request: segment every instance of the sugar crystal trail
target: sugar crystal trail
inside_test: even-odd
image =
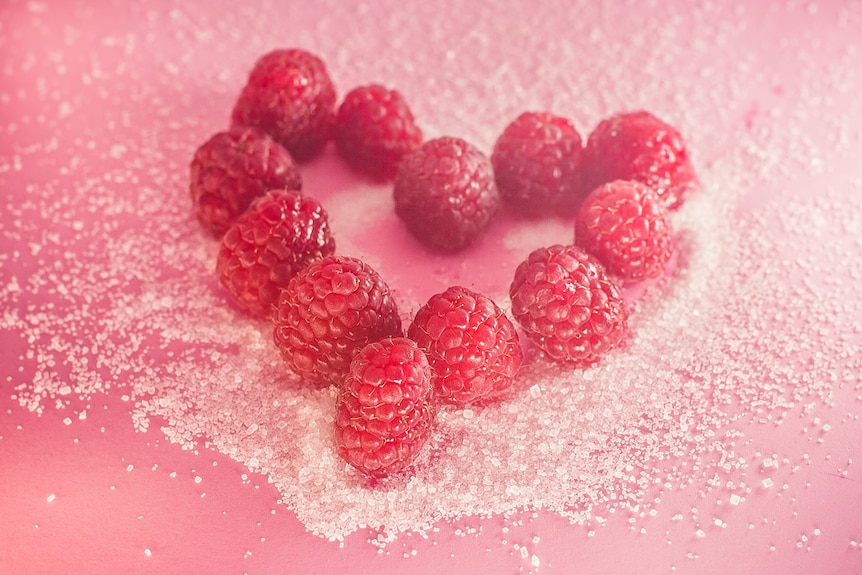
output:
[[[613,111],[651,102],[687,134],[705,188],[672,216],[678,249],[668,275],[633,296],[629,341],[595,368],[567,371],[539,362],[529,362],[505,399],[480,409],[444,411],[411,476],[400,476],[371,490],[337,458],[332,440],[334,389],[305,387],[286,370],[272,342],[271,327],[231,309],[211,270],[218,247],[198,227],[186,197],[190,151],[224,119],[217,103],[197,107],[168,74],[152,85],[125,59],[65,63],[37,54],[23,67],[22,94],[5,93],[7,103],[34,97],[39,112],[0,120],[7,135],[33,128],[22,140],[3,144],[1,180],[8,189],[0,232],[5,248],[0,257],[0,329],[13,335],[13,360],[22,370],[8,374],[3,392],[33,412],[76,423],[56,406],[102,394],[128,397],[135,427],[190,448],[207,446],[269,477],[285,503],[311,531],[329,539],[341,539],[367,525],[381,530],[386,538],[431,527],[436,521],[541,508],[594,527],[613,510],[641,513],[657,504],[651,494],[657,485],[669,491],[750,467],[740,456],[735,426],[752,420],[778,426],[794,413],[819,414],[848,388],[861,396],[859,342],[862,207],[854,200],[862,185],[847,167],[860,139],[847,120],[860,117],[859,107],[838,110],[831,106],[822,85],[850,94],[860,82],[852,67],[859,46],[851,46],[824,69],[800,50],[773,79],[753,54],[733,64],[721,61],[694,74],[697,59],[683,61],[678,44],[686,25],[653,15],[627,43],[599,29],[584,31],[582,45],[530,44],[537,53],[558,49],[570,55],[601,42],[608,61],[628,62],[628,68],[585,62],[589,84],[545,58],[531,74],[548,82],[537,87],[518,83],[511,92],[483,84],[482,76],[427,77],[410,104],[432,131],[463,135],[488,150],[502,126],[489,110],[504,117],[546,100],[570,113],[584,131]],[[417,309],[432,292],[426,270],[445,268],[447,281],[470,281],[504,305],[508,276],[526,252],[567,229],[510,221],[489,231],[491,239],[465,255],[467,267],[415,250],[411,263],[391,258],[385,244],[405,241],[383,210],[360,228],[349,208],[354,183],[367,198],[388,190],[341,173],[333,156],[325,156],[306,170],[308,193],[323,195],[355,256],[374,258],[405,309]],[[715,20],[704,6],[692,13],[695,52],[713,37],[725,44],[746,33],[743,19]],[[212,80],[218,103],[226,105],[244,78],[246,61],[236,56],[224,70],[194,70]],[[753,68],[769,98],[781,98],[789,114],[776,118],[752,108],[739,123]],[[356,79],[350,38],[342,46],[328,45],[334,78]],[[527,77],[514,48],[502,47],[494,73],[503,78]],[[729,500],[735,506],[762,490],[780,491],[783,481],[757,476]],[[416,62],[380,64],[395,79],[412,67],[432,69],[430,55],[418,54]],[[783,186],[787,179],[807,178],[816,194],[759,189]],[[97,148],[111,150],[108,163],[93,168],[85,159]],[[97,130],[85,121],[84,112],[108,103]],[[687,73],[669,86],[666,74],[678,56]],[[242,55],[259,54],[271,38],[253,40]],[[74,65],[89,67],[70,81],[57,68]],[[696,532],[708,538],[714,519],[700,516]],[[410,27],[392,33],[394,45],[407,43]],[[140,117],[141,105],[159,109],[156,121]],[[141,44],[157,22],[142,19]],[[133,63],[148,63],[139,48],[126,56]],[[827,171],[836,183],[823,190],[817,181]],[[798,40],[808,47],[826,40],[807,34]],[[828,422],[811,426],[828,441]],[[481,38],[464,40],[483,55]],[[69,95],[62,106],[45,94]],[[43,174],[45,163],[61,166],[55,173]],[[100,84],[107,77],[118,84],[109,90]],[[208,85],[196,75],[191,90]],[[694,121],[715,114],[712,125]],[[815,113],[823,104],[833,115]]]

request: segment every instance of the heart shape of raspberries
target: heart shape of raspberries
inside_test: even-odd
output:
[[[647,111],[622,112],[600,122],[584,143],[571,120],[546,112],[525,112],[503,129],[490,157],[461,138],[446,136],[425,141],[403,94],[377,84],[355,87],[338,104],[335,86],[321,57],[297,48],[271,51],[255,62],[231,112],[231,126],[202,143],[191,163],[190,190],[198,221],[207,232],[221,240],[216,271],[231,300],[241,311],[271,320],[275,342],[288,369],[310,385],[336,385],[334,446],[344,461],[364,475],[381,479],[410,468],[431,435],[437,411],[504,399],[527,358],[521,342],[524,335],[540,357],[571,369],[594,364],[625,342],[629,312],[619,285],[661,276],[673,250],[670,215],[698,184],[686,146],[677,130]],[[416,240],[431,249],[453,255],[473,242],[503,208],[528,219],[564,214],[573,217],[574,241],[567,245],[537,246],[514,272],[509,291],[513,323],[498,303],[459,284],[433,296],[415,312],[405,333],[391,288],[365,261],[337,252],[325,207],[302,188],[301,163],[315,157],[330,141],[350,168],[392,185],[393,210]]]

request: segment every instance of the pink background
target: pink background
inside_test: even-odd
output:
[[[540,7],[517,2],[345,3],[335,2],[68,2],[7,1],[0,6],[0,186],[4,194],[0,223],[7,246],[0,246],[0,303],[36,309],[61,299],[49,292],[12,297],[13,285],[47,265],[27,245],[50,229],[26,207],[54,201],[85,226],[100,224],[101,213],[63,201],[64,185],[79,188],[95,180],[100,193],[119,202],[152,201],[138,186],[149,186],[188,212],[189,233],[196,233],[185,190],[187,164],[196,146],[222,125],[252,61],[269,49],[298,45],[323,56],[342,94],[351,86],[377,80],[404,92],[428,135],[459,134],[489,151],[503,122],[524,109],[545,108],[569,115],[584,133],[602,117],[619,109],[645,107],[672,119],[687,136],[709,194],[740,185],[729,196],[741,214],[770,204],[782,194],[815,195],[826,190],[847,202],[850,223],[830,225],[814,241],[835,262],[832,244],[855,246],[845,261],[862,257],[858,212],[862,181],[860,44],[862,7],[858,2],[790,2],[774,7],[739,4],[544,2]],[[788,409],[779,426],[767,416],[736,422],[738,448],[752,464],[731,474],[756,488],[737,506],[705,475],[663,495],[655,516],[611,515],[605,524],[577,525],[543,510],[442,522],[426,535],[405,533],[384,547],[373,544],[378,534],[363,528],[338,544],[308,533],[266,479],[219,452],[201,446],[190,452],[165,439],[156,421],[145,434],[135,430],[121,380],[105,393],[50,397],[31,410],[16,398],[17,385],[38,385],[39,355],[27,357],[28,343],[7,317],[0,325],[0,568],[2,573],[490,573],[862,573],[862,475],[860,471],[860,378],[833,384],[828,398],[807,411],[805,398]],[[423,271],[443,260],[392,242],[380,251],[384,266],[399,266],[420,300],[460,274],[457,267],[430,278]],[[329,153],[306,168],[306,187],[345,190],[359,182]],[[160,174],[141,167],[134,182],[103,179],[117,164],[156,154],[164,156]],[[501,268],[482,258],[488,245],[473,250],[477,274],[490,290],[504,280]],[[72,243],[78,257],[100,258],[98,247]],[[857,301],[847,302],[847,325],[862,322]],[[146,221],[128,220],[119,224],[146,235]],[[775,457],[777,469],[765,472],[760,462]],[[99,331],[96,313],[87,337]],[[60,243],[73,232],[57,228]],[[773,487],[757,489],[768,476]],[[63,420],[85,411],[86,419]]]

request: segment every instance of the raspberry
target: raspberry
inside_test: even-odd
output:
[[[316,199],[291,191],[273,190],[258,199],[236,221],[223,236],[216,266],[217,275],[240,307],[260,316],[270,317],[280,292],[297,272],[311,262],[333,253],[335,246],[329,226],[327,213]]]
[[[374,269],[358,259],[344,256],[330,255],[311,264],[296,274],[280,295],[275,315],[275,342],[288,366],[297,374],[314,383],[339,383],[346,374],[352,357],[367,344],[385,337],[402,335],[401,320],[389,288]]]
[[[671,226],[666,209],[652,190],[640,182],[620,180],[598,187],[589,194],[577,212],[575,224],[575,243],[594,255],[603,263],[609,273],[627,281],[659,277],[672,252]]]
[[[395,211],[415,237],[428,245],[444,250],[453,251],[464,247],[474,240],[487,226],[500,205],[500,196],[495,183],[490,162],[482,152],[462,139],[450,137],[442,137],[427,142],[404,158],[399,166],[394,184]]]
[[[415,123],[414,118],[403,97],[399,92],[377,85],[357,87],[347,94],[338,110],[335,124],[334,141],[339,154],[355,169],[380,179],[388,180],[392,179],[403,156],[419,147],[422,142],[422,133]]]
[[[627,326],[627,312],[618,287],[607,276],[601,263],[581,248],[576,246],[555,245],[533,251],[517,268],[510,290],[514,316],[532,340],[553,359],[584,366],[594,363],[604,354],[616,346],[625,334]]]
[[[407,334],[426,354],[434,372],[433,381],[436,398],[463,406],[485,398],[510,387],[522,361],[522,354],[515,328],[499,307],[489,298],[457,285],[433,296],[417,312]]]
[[[602,121],[589,136],[584,152],[585,175],[587,190],[591,190],[600,185],[616,180],[637,180],[653,188],[665,206],[672,210],[680,206],[690,191],[697,187],[697,179],[682,137],[675,128],[646,111],[638,111],[618,114]]]
[[[235,105],[231,116],[233,124],[256,126],[268,133],[288,150],[297,161],[308,160],[320,152],[330,138],[335,114],[336,90],[322,60],[309,52],[299,49],[283,49],[270,52],[257,60]]]
[[[200,224],[215,235],[220,237],[235,219],[246,210],[252,201],[269,189],[287,189],[300,190],[302,186],[301,176],[292,158],[285,148],[276,142],[265,133],[255,128],[238,126],[215,134],[197,149],[191,164],[190,190]]]
[[[367,345],[355,356],[345,381],[339,388],[336,404],[336,441],[339,455],[358,470],[372,477],[381,478],[398,472],[413,461],[429,437],[434,420],[435,411],[432,401],[431,368],[424,354],[412,340],[401,337],[384,339]]]
[[[525,112],[505,128],[495,145],[491,158],[497,185],[503,200],[527,216],[545,216],[560,212],[572,213],[584,196],[582,181],[582,143],[581,136],[567,119],[546,113]]]

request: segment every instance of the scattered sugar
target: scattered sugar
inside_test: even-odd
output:
[[[789,56],[792,70],[751,75],[765,66],[754,56],[700,68],[708,41],[747,34],[745,21],[715,17],[707,4],[682,19],[648,18],[623,42],[600,30],[496,46],[471,40],[472,64],[506,62],[464,77],[418,79],[411,100],[429,132],[460,134],[488,150],[502,126],[500,118],[540,105],[571,116],[584,134],[601,118],[620,109],[645,106],[679,126],[689,141],[705,188],[673,216],[679,250],[666,278],[627,293],[632,304],[631,335],[624,348],[588,370],[564,370],[533,358],[503,401],[472,410],[444,410],[428,447],[408,474],[371,486],[338,458],[330,439],[334,390],[306,387],[283,368],[266,325],[231,309],[211,272],[217,245],[199,231],[187,201],[187,163],[194,148],[218,126],[250,63],[274,38],[253,37],[239,49],[229,38],[218,46],[219,66],[195,53],[201,68],[189,80],[214,94],[203,107],[177,87],[182,60],[170,60],[164,78],[144,80],[130,71],[158,48],[145,33],[129,44],[119,36],[103,40],[129,61],[116,67],[93,61],[75,75],[80,95],[49,102],[38,88],[64,93],[56,63],[32,56],[21,67],[21,98],[34,97],[50,136],[29,136],[0,160],[4,195],[0,234],[0,330],[20,336],[20,368],[6,379],[13,399],[34,413],[66,416],[68,401],[107,394],[128,404],[135,427],[189,449],[212,449],[267,477],[308,531],[336,541],[366,527],[379,530],[381,544],[405,532],[429,532],[438,521],[543,508],[589,528],[630,512],[632,528],[659,504],[650,499],[657,484],[671,490],[696,483],[721,492],[734,471],[761,466],[763,473],[778,476],[789,464],[775,455],[752,456],[736,424],[785,425],[789,414],[804,411],[814,442],[824,442],[842,414],[825,414],[841,385],[853,389],[857,401],[847,418],[859,418],[862,362],[858,355],[862,309],[856,286],[862,274],[860,182],[842,178],[841,165],[858,157],[859,133],[848,120],[860,116],[859,106],[841,111],[819,88],[852,95],[859,83],[852,50],[825,68],[805,55],[814,38],[804,35]],[[519,223],[490,230],[488,240],[454,259],[428,254],[410,245],[390,217],[386,187],[360,183],[331,154],[305,168],[306,188],[330,203],[340,249],[363,255],[380,267],[408,314],[435,281],[468,282],[504,301],[509,273],[534,244],[569,240],[570,228],[562,221]],[[356,64],[354,38],[324,53],[335,76],[349,86],[370,73]],[[389,78],[404,77],[409,68],[438,70],[431,52],[411,62],[378,62]],[[90,104],[104,109],[104,131],[75,132]],[[608,57],[631,63],[618,69],[577,56],[599,42]],[[692,33],[694,57],[676,59],[680,35]],[[554,65],[556,52],[579,64],[578,75]],[[0,125],[8,135],[34,124],[35,117]],[[393,47],[408,43],[410,27],[392,33]],[[785,115],[759,112],[780,96]],[[818,193],[804,194],[787,182],[803,179]],[[540,558],[522,545],[518,552],[536,568]],[[58,173],[43,173],[45,157],[63,167]],[[142,27],[163,25],[158,15],[139,19]],[[706,536],[694,510],[690,516],[698,539]],[[816,177],[832,172],[834,184],[821,188]],[[191,16],[177,10],[168,17],[181,25]],[[314,34],[299,31],[294,41],[311,43]],[[96,149],[108,152],[101,163],[90,165]],[[141,117],[136,110],[155,108],[155,117]],[[754,96],[762,107],[740,108]],[[736,507],[743,497],[731,492],[728,501]],[[44,11],[44,4],[30,2],[32,13]],[[101,85],[111,79],[118,89],[108,92]],[[541,84],[528,86],[522,78],[534,76]],[[357,220],[357,205],[372,213]],[[199,29],[202,38],[221,33]],[[743,492],[756,493],[756,479]],[[680,77],[666,77],[679,65]]]

